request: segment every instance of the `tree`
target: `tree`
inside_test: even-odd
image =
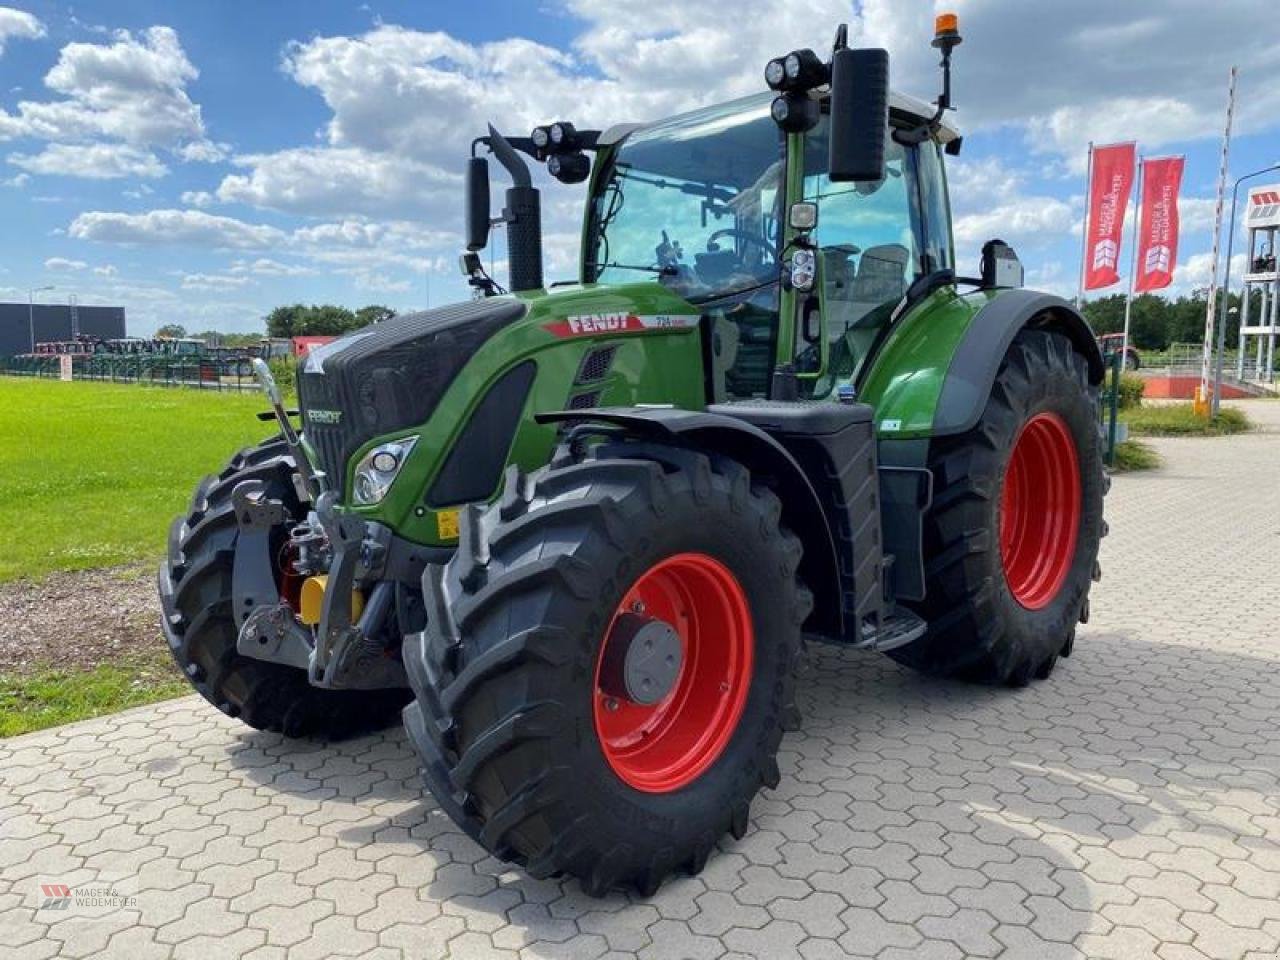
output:
[[[301,303],[274,308],[266,319],[267,333],[269,337],[282,338],[288,338],[300,334],[300,317],[308,309]]]
[[[383,322],[396,317],[396,311],[384,305],[368,305],[357,310],[355,315],[360,327]]]
[[[320,335],[337,336],[355,329],[361,325],[352,311],[344,307],[326,304],[305,309],[300,319],[300,329],[293,335],[322,336]]]
[[[184,326],[174,323],[168,323],[159,327],[156,332],[156,337],[169,338],[183,338],[187,336],[187,332]]]

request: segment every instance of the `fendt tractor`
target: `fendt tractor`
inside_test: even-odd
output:
[[[942,92],[933,105],[889,92],[887,52],[849,47],[843,26],[827,59],[803,48],[766,64],[767,92],[655,122],[588,131],[562,121],[510,138],[492,127],[473,143],[467,167],[465,273],[476,295],[468,302],[397,317],[315,349],[298,364],[298,410],[287,410],[264,365],[259,371],[280,432],[199,484],[187,515],[175,521],[158,583],[169,645],[191,684],[223,713],[285,736],[346,737],[403,717],[436,804],[485,850],[538,876],[573,875],[595,896],[621,885],[649,894],[673,871],[698,872],[725,833],[743,837],[756,791],[777,785],[782,733],[799,723],[793,676],[806,641],[881,652],[914,669],[973,682],[1017,686],[1048,676],[1088,615],[1106,487],[1097,410],[1103,363],[1091,329],[1067,301],[1024,289],[1017,254],[998,239],[984,245],[979,278],[957,275],[943,159],[962,144],[949,122],[951,50],[961,42],[954,16],[938,21]],[[578,282],[544,285],[539,193],[530,160],[564,183],[587,183]],[[509,293],[484,269],[481,254],[496,223],[505,226]],[[490,210],[490,158],[511,177],[500,213]]]

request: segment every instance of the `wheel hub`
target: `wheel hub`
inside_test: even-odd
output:
[[[1000,551],[1005,580],[1015,600],[1026,609],[1039,610],[1050,604],[1060,591],[1073,562],[1082,510],[1082,491],[1076,447],[1069,427],[1057,413],[1041,412],[1026,420],[1014,444],[1004,477],[1000,513]]]
[[[656,704],[667,696],[675,686],[683,663],[683,653],[679,634],[672,625],[662,620],[628,612],[618,615],[607,639],[601,666],[600,687],[608,695],[646,706]]]
[[[695,781],[720,757],[732,738],[745,706],[752,676],[755,640],[750,607],[741,584],[726,566],[706,553],[684,552],[667,557],[644,571],[624,594],[605,633],[598,654],[593,695],[594,724],[604,758],[614,773],[631,787],[651,794],[675,791]]]

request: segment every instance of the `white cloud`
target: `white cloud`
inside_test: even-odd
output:
[[[243,287],[250,282],[248,277],[239,275],[235,276],[222,274],[192,273],[187,273],[182,276],[181,284],[182,288],[188,290],[207,291],[237,289]]]
[[[104,277],[112,277],[118,274],[117,268],[113,265],[108,264],[99,266],[93,268],[92,272],[96,275]]]
[[[29,174],[25,173],[19,173],[12,177],[0,180],[0,185],[17,189],[21,189],[29,183],[31,178]]]
[[[357,271],[353,275],[355,288],[363,291],[381,293],[404,293],[410,291],[413,287],[413,283],[408,280],[396,280],[385,274],[374,272]]]
[[[37,154],[14,153],[8,156],[8,162],[34,174],[69,176],[90,179],[116,179],[128,177],[162,177],[169,171],[153,154],[124,144],[111,143],[67,144],[53,143]]]
[[[192,210],[160,209],[141,214],[98,211],[85,212],[76,217],[69,229],[70,237],[110,243],[146,245],[180,245],[221,249],[262,249],[283,244],[287,235],[278,228]]]
[[[30,13],[9,7],[0,7],[0,55],[3,55],[6,43],[11,39],[38,39],[46,36],[46,29],[43,23]]]
[[[1081,213],[1066,201],[1036,192],[1028,185],[1032,174],[1018,170],[995,158],[987,158],[981,161],[952,160],[948,166],[949,187],[954,209],[953,233],[961,272],[969,273],[975,270],[982,244],[993,238],[1002,239],[1020,251],[1042,250],[1061,241],[1071,230]],[[1024,256],[1024,262],[1031,262],[1034,258]]]
[[[291,277],[316,275],[319,271],[311,267],[295,264],[289,264],[267,258],[259,258],[253,261],[241,260],[235,261],[229,270],[231,274],[251,274],[272,277]]]
[[[180,195],[181,202],[189,206],[200,208],[204,208],[212,205],[215,199],[212,193],[205,191],[185,191]]]
[[[33,172],[100,178],[131,175],[160,176],[166,169],[153,153],[158,149],[168,150],[181,160],[211,162],[225,158],[229,147],[208,140],[200,107],[190,99],[185,86],[199,75],[172,28],[156,25],[136,35],[118,30],[110,43],[70,43],[62,48],[57,62],[44,77],[45,87],[62,98],[44,101],[20,100],[14,113],[0,109],[0,140],[24,138],[46,141],[51,145],[37,156],[15,155],[12,162],[24,161]],[[93,152],[107,162],[76,161],[78,152]]]
[[[214,163],[223,161],[230,155],[231,149],[229,144],[204,140],[199,140],[181,146],[175,152],[183,159],[191,162]]]
[[[81,271],[87,268],[88,264],[83,261],[58,257],[50,257],[44,261],[44,266],[47,270],[55,272],[76,272]]]
[[[249,174],[226,176],[217,190],[217,199],[307,215],[365,214],[375,216],[439,213],[441,199],[457,197],[461,176],[398,154],[373,152],[356,148],[300,148],[269,154],[237,157],[235,163],[252,169]]]

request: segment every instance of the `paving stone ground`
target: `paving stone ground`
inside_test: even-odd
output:
[[[923,679],[876,655],[814,649],[802,687],[803,727],[782,744],[783,783],[756,801],[753,830],[742,842],[725,841],[702,875],[671,882],[646,902],[623,895],[591,900],[571,881],[534,881],[486,856],[422,796],[411,750],[399,731],[333,746],[293,742],[241,728],[193,697],[0,743],[0,956],[7,958],[422,958],[907,958],[1270,958],[1280,950],[1280,403],[1247,404],[1263,431],[1233,439],[1156,441],[1168,464],[1160,472],[1117,479],[1107,506],[1111,526],[1091,622],[1051,680],[1017,692]]]

